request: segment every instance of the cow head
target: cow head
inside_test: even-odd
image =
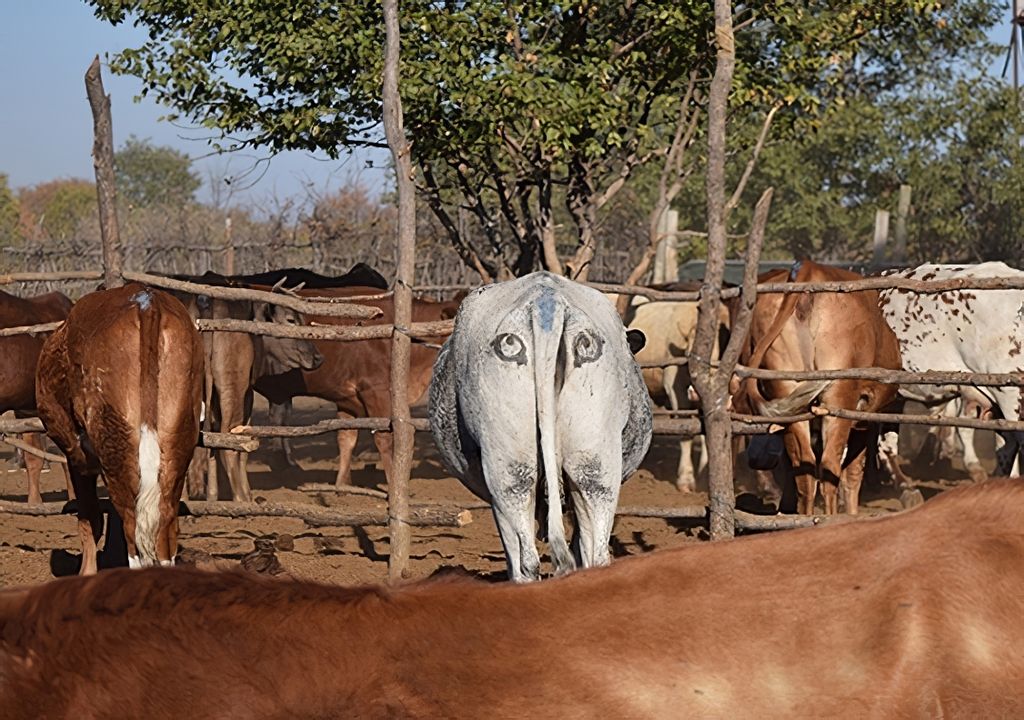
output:
[[[323,357],[312,341],[305,339],[264,336],[258,336],[255,371],[257,377],[282,374],[294,369],[313,370],[319,367],[323,361]],[[297,311],[281,306],[258,302],[253,302],[253,319],[262,322],[270,322],[283,325],[303,325],[302,318]]]

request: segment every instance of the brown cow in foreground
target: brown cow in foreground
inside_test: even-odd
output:
[[[881,315],[876,290],[847,293],[808,293],[760,294],[757,299],[752,320],[748,348],[740,360],[746,365],[776,370],[818,370],[881,367],[897,370],[902,367],[896,337]],[[826,415],[822,420],[822,448],[819,461],[812,443],[810,423],[806,421],[788,425],[784,434],[785,449],[796,477],[797,507],[801,514],[812,514],[819,480],[826,514],[837,514],[839,484],[843,486],[847,513],[856,514],[870,436],[867,428],[855,426],[854,421]],[[740,412],[768,415],[785,415],[804,411],[817,394],[826,406],[876,413],[896,399],[897,387],[870,380],[844,380],[799,383],[781,380],[756,380],[749,378],[741,383],[733,398],[733,407]],[[857,280],[864,276],[849,271],[802,260],[791,271],[779,270],[762,275],[758,282],[811,282]],[[787,504],[785,489],[782,504]]]
[[[71,477],[78,500],[79,533],[83,548],[82,575],[97,572],[97,541],[103,529],[96,491],[97,475],[102,472],[110,498],[122,520],[131,566],[172,563],[177,550],[177,512],[186,472],[199,432],[203,367],[203,347],[198,332],[183,305],[169,294],[134,283],[120,288],[95,292],[82,298],[71,311],[65,324],[46,340],[39,361],[36,386],[38,412],[52,438],[68,458]]]
[[[0,689],[5,717],[289,718],[746,718],[787,717],[1024,718],[1024,483],[996,481],[947,493],[901,515],[666,550],[531,585],[432,580],[402,588],[348,589],[186,569],[123,570],[0,593]]]
[[[0,414],[11,410],[20,415],[34,415],[36,406],[35,389],[36,364],[46,335],[22,334],[0,338]],[[0,291],[0,328],[5,328],[46,323],[65,320],[73,304],[65,295],[55,292],[28,298],[22,298]],[[28,479],[28,503],[37,504],[42,502],[39,486],[39,481],[43,463],[41,458],[25,452],[25,463]],[[26,433],[22,436],[26,442],[42,450],[40,436],[36,433]]]

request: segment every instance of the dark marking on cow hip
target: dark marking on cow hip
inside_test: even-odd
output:
[[[491,345],[498,357],[503,360],[509,362],[514,362],[518,365],[524,365],[527,361],[524,342],[516,334],[506,333],[498,336],[492,341]]]
[[[594,362],[600,358],[603,353],[603,346],[604,342],[603,338],[586,331],[577,335],[573,342],[574,367],[579,367],[586,363]]]
[[[519,462],[511,462],[507,467],[507,482],[501,488],[502,494],[507,498],[521,501],[528,498],[536,486],[537,478],[537,471],[534,466]]]
[[[591,455],[581,455],[566,466],[566,470],[569,477],[578,490],[586,497],[592,499],[610,500],[614,497],[612,490],[604,480],[603,467],[599,458]]]

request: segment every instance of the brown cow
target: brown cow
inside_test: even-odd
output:
[[[296,368],[315,369],[323,360],[310,340],[255,335],[233,332],[203,332],[204,353],[206,360],[204,379],[204,399],[208,412],[205,422],[207,429],[223,432],[248,422],[251,417],[253,397],[252,386],[256,378],[266,374],[280,374]],[[189,295],[186,305],[194,318],[251,320],[291,325],[301,324],[301,316],[295,311],[281,306],[251,301],[228,301]],[[247,473],[247,452],[221,449],[220,453],[234,500],[251,501],[251,488]],[[216,464],[212,462],[207,467],[206,498],[215,501],[219,495]],[[198,491],[199,477],[190,481],[190,493]],[[202,463],[194,463],[190,470],[201,477]],[[200,449],[196,455],[202,457],[206,452]],[[255,286],[262,291],[273,288]]]
[[[325,362],[313,371],[292,371],[282,375],[262,377],[254,387],[271,402],[271,424],[284,424],[292,397],[313,396],[336,403],[339,417],[388,417],[391,411],[390,396],[390,374],[391,340],[386,339],[347,342],[314,341]],[[437,352],[437,348],[414,342],[410,353],[409,398],[412,404],[425,398]],[[461,298],[448,301],[438,302],[416,299],[413,303],[413,321],[418,323],[455,317]],[[308,323],[325,325],[388,324],[393,321],[393,302],[391,297],[358,302],[359,304],[381,308],[383,317],[365,322],[326,316],[305,316]],[[338,485],[350,485],[352,453],[357,442],[358,430],[338,431],[339,465],[336,481]],[[365,287],[304,290],[299,294],[344,297],[380,295],[379,289]],[[390,474],[392,437],[390,432],[374,432],[374,438],[386,474]],[[444,338],[422,338],[433,343],[443,342]]]
[[[204,396],[209,412],[206,419],[207,428],[223,431],[250,421],[252,407],[252,386],[256,379],[265,375],[279,375],[294,369],[313,370],[323,361],[314,344],[308,340],[223,332],[203,333],[206,358]],[[387,281],[369,266],[358,262],[343,276],[327,276],[302,268],[288,268],[250,275],[226,276],[210,272],[197,276],[177,275],[177,279],[215,286],[249,287],[266,291],[302,287],[317,290],[353,286],[373,287],[375,294],[387,289]],[[302,324],[302,317],[291,309],[259,302],[220,300],[183,293],[179,295],[194,317],[221,319],[244,319],[285,324]],[[221,449],[220,453],[235,500],[251,500],[251,490],[247,474],[247,453]],[[207,468],[206,495],[208,500],[218,499],[217,463],[210,461]],[[204,463],[194,461],[189,474],[189,494],[199,494]],[[196,459],[204,458],[208,451],[197,449]]]
[[[1024,623],[1021,618],[1024,583],[1024,484],[995,481],[946,493],[896,516],[664,550],[529,586],[439,579],[404,587],[351,589],[181,568],[107,572],[93,578],[67,578],[34,588],[0,592],[0,694],[9,720],[43,717],[254,718],[850,718],[1024,718]]]
[[[78,499],[79,533],[83,548],[82,575],[97,572],[97,541],[103,529],[96,491],[96,477],[101,471],[112,502],[122,520],[131,567],[172,563],[177,550],[177,512],[186,472],[199,432],[204,352],[199,334],[183,305],[169,294],[134,283],[120,288],[95,292],[82,298],[71,311],[65,324],[45,342],[39,361],[36,392],[38,412],[52,438],[68,458],[71,477]]]
[[[748,343],[753,350],[744,354],[744,364],[776,370],[816,370],[872,367],[901,368],[897,339],[882,317],[875,290],[850,293],[795,293],[758,295]],[[812,514],[819,475],[826,514],[838,513],[838,488],[842,483],[848,513],[857,513],[869,434],[865,428],[854,428],[854,421],[827,415],[822,422],[823,447],[819,464],[812,445],[809,421],[790,424],[784,434],[785,449],[796,475],[797,506],[800,513]],[[819,394],[824,405],[876,413],[895,399],[898,386],[867,380],[841,380],[798,384],[792,381],[766,380],[759,383],[751,378],[743,382],[733,397],[733,407],[740,412],[767,414],[789,414],[803,409]],[[812,282],[862,279],[857,273],[803,260],[790,271],[780,270],[764,274],[758,282]],[[779,402],[775,407],[766,398]]]
[[[0,414],[12,410],[19,416],[36,414],[35,377],[38,357],[46,336],[22,334],[0,338]],[[63,294],[55,292],[28,298],[22,298],[0,291],[0,328],[39,324],[63,320],[67,317],[73,303]],[[35,505],[42,502],[39,486],[39,482],[43,459],[25,452],[24,458],[28,479],[28,502]],[[28,443],[41,449],[40,437],[36,432],[22,436]]]

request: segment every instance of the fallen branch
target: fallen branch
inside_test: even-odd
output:
[[[4,274],[0,275],[0,285],[24,282],[43,282],[77,280],[87,280],[98,281],[102,279],[103,275],[102,271],[55,271],[53,272],[24,272]]]
[[[388,516],[386,510],[341,510],[311,505],[288,505],[272,503],[248,503],[217,501],[192,501],[187,503],[188,514],[194,516],[210,516],[236,518],[259,517],[287,517],[299,519],[314,527],[327,526],[388,526]],[[439,527],[462,527],[472,522],[472,513],[468,510],[432,505],[410,505],[408,521],[412,526]]]
[[[252,452],[259,448],[258,438],[235,434],[211,432],[204,431],[200,435],[198,446],[209,448],[234,450],[246,452]],[[0,434],[6,435],[33,432],[46,433],[45,427],[39,418],[0,419]]]
[[[19,335],[35,335],[54,331],[62,325],[64,321],[57,321],[32,325],[7,327],[5,328],[0,328],[0,337],[5,337]]]
[[[298,486],[298,491],[309,493],[334,493],[366,496],[386,500],[388,496],[387,493],[376,489],[349,485],[340,485],[325,483],[305,483]]]
[[[323,302],[318,298],[299,298],[289,294],[252,289],[206,285],[138,272],[124,272],[123,277],[127,280],[137,282],[156,287],[227,300],[247,300],[263,302],[286,307],[301,313],[355,319],[372,319],[382,316],[382,311],[378,308],[336,302],[337,298],[325,298]]]
[[[738,510],[735,510],[736,528],[746,530],[767,531],[795,529],[814,526],[836,524],[876,517],[877,515],[864,513],[856,515],[843,514],[833,515],[760,515]]]
[[[67,464],[67,460],[64,456],[51,453],[45,451],[19,439],[10,437],[7,433],[0,433],[0,441],[5,443],[24,452],[41,458],[46,461]]]
[[[197,319],[196,326],[200,331],[233,332],[256,334],[267,336],[304,339],[346,341],[385,339],[392,337],[394,325],[389,324],[380,324],[364,326],[342,326],[321,324],[301,325],[288,325],[277,323],[230,319]],[[455,321],[449,320],[429,322],[412,323],[405,333],[414,338],[439,338],[451,334]]]
[[[801,381],[827,379],[863,379],[895,384],[964,385],[987,386],[1024,386],[1024,373],[980,373],[949,371],[937,371],[915,372],[882,368],[861,368],[793,371],[771,370],[737,365],[734,373],[741,378],[751,377],[762,379]]]
[[[264,426],[242,425],[231,428],[230,433],[236,435],[245,435],[253,437],[296,437],[313,436],[341,430],[361,430],[384,431],[390,430],[391,424],[389,418],[338,418],[319,421],[313,425],[301,426]],[[421,431],[429,431],[429,421],[424,418],[413,418],[411,422],[415,429]]]

